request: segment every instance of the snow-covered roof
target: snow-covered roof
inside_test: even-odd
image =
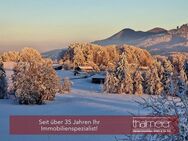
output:
[[[93,78],[105,78],[105,75],[103,74],[96,74],[91,77]]]
[[[93,70],[93,67],[89,66],[78,66],[77,68],[81,69],[82,70]]]

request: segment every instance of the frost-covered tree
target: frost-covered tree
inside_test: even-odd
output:
[[[143,77],[144,81],[143,82],[143,87],[144,93],[152,95],[154,94],[155,85],[155,81],[154,83],[155,79],[153,77],[151,70],[150,70],[146,72],[144,72]]]
[[[142,85],[143,83],[143,93],[148,94],[150,94],[150,78],[151,74],[150,70],[146,70],[148,71],[145,71],[142,73],[143,81]]]
[[[143,73],[143,80],[144,78],[143,85],[143,89],[145,94],[156,95],[158,95],[162,93],[163,88],[160,77],[159,77],[157,68],[158,67],[154,66],[153,67]]]
[[[118,88],[119,80],[117,79],[114,72],[108,72],[106,73],[105,82],[103,87],[103,91],[105,92],[112,93],[118,93],[117,89],[118,91]]]
[[[151,73],[152,85],[154,86],[153,89],[153,93],[154,95],[158,95],[162,93],[163,88],[161,80],[159,76],[158,77],[158,72],[157,68],[153,67],[152,69],[151,67]]]
[[[162,93],[163,89],[163,87],[159,77],[157,76],[156,75],[155,85],[154,94],[156,95],[160,95]]]
[[[20,57],[20,56],[19,52],[11,51],[3,53],[3,55],[1,57],[3,62],[6,62],[11,61],[15,62],[19,61]]]
[[[41,61],[42,60],[42,56],[41,55],[37,50],[32,48],[26,48],[28,47],[24,48],[20,51],[20,57],[19,61],[24,62],[28,62],[33,60],[34,61]]]
[[[107,46],[106,49],[109,55],[108,64],[107,69],[110,70],[114,70],[116,65],[115,65],[118,61],[120,56],[118,51],[116,47],[113,45],[109,46]]]
[[[108,92],[111,93],[119,93],[119,94],[123,93],[132,94],[133,90],[133,84],[131,76],[129,69],[129,65],[127,61],[126,55],[127,54],[123,53],[120,58],[120,60],[117,65],[115,71],[110,73],[107,73],[106,77],[106,81],[105,82],[104,87],[107,87],[105,88],[106,90],[108,86]],[[110,87],[112,88],[109,88]]]
[[[160,80],[162,80],[164,71],[164,66],[163,68],[162,62],[158,61],[155,61],[154,64],[154,66],[157,70],[158,76]]]
[[[162,81],[163,85],[163,94],[168,95],[173,94],[171,93],[172,85],[172,78],[173,68],[171,62],[167,60],[164,60],[163,65],[164,69]]]
[[[74,49],[74,67],[81,66],[79,65],[84,65],[85,61],[85,59],[82,51],[81,48],[77,47]]]
[[[6,75],[5,71],[3,67],[3,63],[1,61],[0,63],[0,99],[4,99],[7,95],[7,86]]]
[[[28,61],[33,59],[36,60],[41,60],[42,58],[41,54],[36,50],[35,49],[26,47],[27,48],[23,48],[20,52],[11,51],[3,53],[3,55],[1,57],[2,61],[6,62],[10,61],[15,62],[24,61]]]
[[[143,87],[142,86],[143,78],[140,71],[138,70],[140,69],[137,69],[133,76],[133,93],[138,95],[142,95],[143,93]]]
[[[46,100],[53,100],[57,92],[61,91],[61,85],[60,80],[52,66],[52,61],[48,59],[38,58],[34,59],[33,57],[28,54],[24,55],[23,51],[22,53],[23,61],[18,62],[18,63],[14,70],[14,74],[12,79],[16,97],[19,103],[22,104],[40,104],[44,102]],[[36,55],[37,56],[38,52]]]
[[[133,90],[133,84],[132,79],[129,68],[129,63],[128,65],[126,54],[124,53],[123,52],[120,58],[120,60],[117,65],[115,70],[115,74],[118,80],[119,80],[118,93],[125,93],[132,94]]]
[[[183,95],[186,89],[186,86],[184,82],[179,75],[177,82],[177,87],[178,85],[177,89],[176,93],[177,91],[176,95],[179,96]]]
[[[176,89],[176,94],[177,96],[181,96],[184,95],[185,92],[187,88],[187,77],[183,69],[182,69],[179,74],[176,80],[176,86],[177,84]]]
[[[171,54],[168,58],[171,62],[173,66],[175,71],[180,72],[181,69],[183,68],[186,57],[184,54],[178,53],[175,53]]]
[[[115,70],[117,62],[120,60],[120,55],[121,57],[122,52],[126,52],[127,58],[129,64],[133,63],[139,65],[145,66],[149,66],[153,64],[153,59],[151,55],[145,50],[136,48],[136,47],[125,45],[121,46],[113,45],[106,46],[105,48],[101,46],[93,44],[87,43],[75,43],[70,45],[66,52],[65,52],[61,61],[61,64],[64,64],[66,61],[66,65],[70,65],[71,69],[73,65],[90,65],[91,63],[96,65],[100,70]],[[69,60],[68,62],[72,63],[71,64],[67,64],[67,60]]]
[[[188,79],[186,74],[184,68],[182,68],[179,73],[179,74],[181,78],[184,82],[187,86],[187,83]]]

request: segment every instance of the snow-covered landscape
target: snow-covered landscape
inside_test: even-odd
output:
[[[134,101],[143,101],[140,97],[133,95],[121,95],[109,94],[103,93],[101,89],[103,87],[99,84],[95,84],[91,83],[91,77],[83,79],[72,79],[73,85],[72,90],[70,94],[57,94],[54,101],[47,103],[43,105],[20,105],[12,99],[1,99],[0,102],[0,114],[1,112],[0,125],[4,128],[0,128],[0,139],[3,141],[20,141],[24,139],[24,141],[34,141],[32,140],[39,141],[43,140],[50,141],[60,141],[64,140],[69,141],[84,141],[88,140],[95,141],[115,141],[115,135],[31,135],[9,135],[9,116],[12,115],[129,115],[133,114],[138,115],[143,115],[148,114],[148,111],[144,109],[137,103]],[[60,70],[56,73],[62,78],[69,76],[70,78],[74,78],[73,71],[68,71]],[[149,96],[145,95],[141,97],[147,98]],[[10,69],[7,74],[11,74]]]
[[[187,96],[188,92],[187,88],[188,82],[188,62],[184,54],[177,54],[166,57],[162,56],[153,57],[148,51],[129,45],[104,47],[88,43],[75,43],[70,45],[60,60],[53,60],[42,56],[40,52],[32,48],[24,48],[18,52],[6,52],[1,56],[0,71],[0,108],[0,112],[4,114],[0,119],[0,123],[4,128],[0,129],[3,140],[19,140],[24,136],[10,134],[10,116],[21,115],[25,116],[44,115],[48,116],[52,115],[71,116],[77,115],[78,116],[99,116],[103,115],[114,116],[143,116],[147,115],[154,116],[177,116],[176,120],[181,121],[176,126],[176,135],[165,135],[155,134],[155,136],[142,134],[138,136],[117,135],[113,134],[107,136],[106,134],[100,135],[57,135],[24,135],[25,140],[40,140],[44,137],[44,140],[72,140],[87,140],[120,141],[123,139],[128,138],[127,140],[139,141],[143,140],[150,141],[151,139],[159,141],[163,138],[173,141],[187,141],[188,122],[186,117],[188,112],[187,109]],[[33,127],[32,124],[26,124],[30,130]]]
[[[0,0],[0,32],[0,141],[188,141],[188,18],[188,1],[182,0],[175,1],[167,0],[112,0],[108,1],[102,0],[47,0],[43,1],[31,0]]]
[[[103,115],[112,116],[162,116],[177,116],[180,123],[175,126],[180,133],[175,135],[166,135],[154,134],[156,136],[140,134],[140,136],[117,135],[113,134],[109,135],[104,134],[102,135],[64,135],[66,134],[58,135],[24,135],[25,139],[30,141],[35,140],[72,140],[93,140],[114,141],[128,140],[139,141],[143,140],[150,141],[151,139],[159,141],[163,138],[173,141],[186,141],[188,137],[187,133],[187,129],[188,122],[186,118],[187,114],[187,106],[188,62],[185,55],[175,55],[167,57],[161,56],[154,58],[150,53],[145,50],[130,46],[125,45],[120,48],[116,46],[105,48],[93,44],[85,43],[75,43],[70,46],[60,60],[53,60],[49,58],[45,58],[36,50],[32,48],[24,48],[19,52],[11,52],[5,53],[1,56],[0,71],[0,93],[0,112],[4,114],[0,117],[0,124],[6,128],[1,128],[0,131],[3,140],[14,140],[18,141],[23,135],[16,135],[10,134],[10,116],[20,115],[25,116],[32,116],[36,115],[41,116],[59,115],[63,116],[99,116]],[[30,130],[33,124],[26,124]]]

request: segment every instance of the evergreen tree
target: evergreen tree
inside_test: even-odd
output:
[[[144,80],[143,85],[144,93],[153,95],[157,95],[161,94],[163,89],[161,81],[158,75],[158,72],[156,67],[152,67],[149,71],[145,72],[144,76]]]
[[[164,95],[170,95],[171,94],[172,84],[172,74],[173,70],[172,65],[168,60],[164,60],[163,65],[164,69],[162,81],[164,87],[163,92]]]
[[[185,83],[184,82],[179,75],[177,82],[178,87],[177,91],[178,90],[176,94],[176,95],[180,96],[184,95],[184,93],[186,89]]]
[[[103,88],[104,92],[113,93],[118,93],[117,89],[118,89],[119,80],[116,78],[114,72],[107,72],[106,75],[105,82]]]
[[[91,63],[90,62],[94,63],[94,59],[93,55],[94,53],[93,52],[93,48],[91,46],[87,46],[83,48],[83,54],[87,63]]]
[[[132,94],[133,90],[133,84],[129,68],[129,64],[128,64],[126,55],[127,54],[123,53],[122,54],[120,57],[120,61],[119,61],[115,70],[115,74],[117,78],[119,81],[118,89],[118,93],[127,93]]]
[[[154,63],[154,67],[156,67],[159,79],[162,80],[164,71],[164,66],[163,68],[162,62],[156,61]]]
[[[142,84],[143,78],[140,71],[138,70],[136,70],[135,74],[134,72],[133,81],[133,90],[134,94],[141,95],[143,94],[143,89]]]
[[[120,60],[117,65],[115,71],[110,73],[107,73],[106,78],[106,80],[104,86],[104,90],[108,91],[106,92],[115,93],[119,93],[119,94],[123,93],[127,93],[131,94],[133,91],[133,84],[131,76],[129,69],[129,66],[127,60],[126,55],[127,54],[123,53],[120,58]]]
[[[188,80],[188,79],[186,74],[184,68],[182,68],[179,73],[181,78],[184,82],[186,85]]]
[[[148,83],[149,81],[148,80],[150,77],[150,70],[146,70],[148,71],[144,71],[142,74],[143,80],[143,93],[148,94],[147,90],[148,86],[150,83]]]
[[[7,86],[6,75],[5,71],[3,67],[3,63],[0,63],[0,99],[4,99],[7,95]]]
[[[130,73],[127,72],[126,75],[125,79],[122,81],[124,81],[122,86],[123,92],[129,94],[133,94],[133,81]]]
[[[187,77],[183,69],[182,69],[179,74],[179,75],[177,79],[177,84],[176,95],[181,96],[185,94],[185,90],[187,89]]]
[[[152,71],[148,70],[144,72],[143,75],[143,80],[144,78],[143,85],[143,92],[146,94],[153,94],[153,89],[151,83],[152,85],[151,80],[151,72]]]
[[[160,77],[158,76],[158,72],[156,68],[154,68],[156,67],[152,68],[151,75],[152,73],[151,77],[153,86],[154,86],[153,90],[153,94],[156,95],[158,95],[162,93],[163,88]]]
[[[154,83],[152,78],[151,71],[151,70],[148,71],[144,72],[143,75],[143,80],[144,78],[143,85],[143,89],[144,93],[149,94],[153,94],[154,88],[153,82]]]

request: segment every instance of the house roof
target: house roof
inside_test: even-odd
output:
[[[82,70],[93,70],[93,67],[89,66],[78,66],[77,68],[81,69]]]

